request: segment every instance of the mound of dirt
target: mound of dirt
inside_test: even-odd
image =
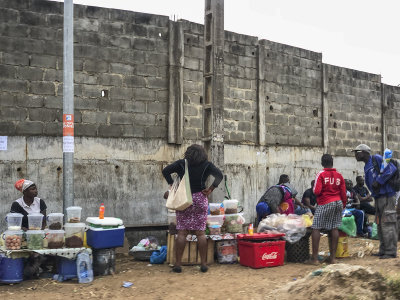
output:
[[[390,294],[390,289],[387,284],[384,277],[380,273],[364,267],[356,265],[340,264],[333,264],[312,272],[304,278],[297,281],[291,282],[277,290],[272,291],[270,296],[279,294],[281,300],[286,299],[290,300],[297,299],[341,299],[345,300],[352,299],[362,300],[379,299],[391,299]]]

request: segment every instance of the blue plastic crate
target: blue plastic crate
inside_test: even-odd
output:
[[[122,247],[124,243],[124,238],[125,226],[120,227],[115,229],[111,229],[91,228],[86,232],[87,240],[87,244],[91,247],[95,249],[102,249],[109,248]]]
[[[69,259],[62,257],[58,257],[57,266],[58,276],[58,280],[61,281],[70,279],[75,278],[77,278],[77,269],[76,260]]]

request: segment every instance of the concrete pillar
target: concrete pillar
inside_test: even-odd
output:
[[[183,76],[184,54],[184,41],[183,24],[179,21],[177,22],[169,21],[169,88],[168,133],[168,143],[182,144],[183,136]]]
[[[203,137],[204,143],[209,155],[209,159],[219,168],[224,172],[224,110],[223,106],[224,94],[224,0],[205,0],[204,44],[204,68],[203,72],[204,78],[203,122]],[[211,197],[211,202],[220,202],[224,199],[225,193],[224,184],[221,184],[213,193]]]
[[[381,129],[382,137],[382,152],[380,153],[384,153],[384,149],[387,148],[387,129],[386,118],[386,114],[388,107],[388,96],[386,90],[386,85],[382,83],[381,84],[381,102],[382,106],[381,119],[381,123],[382,131]]]
[[[329,116],[329,107],[327,98],[327,94],[329,90],[328,83],[327,67],[323,64],[321,62],[322,68],[322,73],[321,71],[322,77],[322,126],[324,154],[328,152],[329,142],[328,128]]]
[[[264,80],[265,62],[264,64],[266,54],[266,50],[263,45],[259,44],[258,47],[258,55],[257,60],[258,58],[257,69],[257,90],[258,120],[257,118],[258,124],[258,144],[262,146],[266,146],[266,131],[265,108],[265,84]]]

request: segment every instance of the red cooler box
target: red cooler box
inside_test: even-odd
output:
[[[245,234],[240,234],[237,236],[238,244],[238,248],[240,259],[240,265],[247,266],[254,268],[260,268],[276,266],[280,266],[284,264],[285,241],[279,239],[285,234],[254,233],[253,235]]]

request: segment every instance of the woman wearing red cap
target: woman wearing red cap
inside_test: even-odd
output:
[[[44,229],[46,225],[46,211],[47,207],[44,201],[37,197],[38,193],[37,188],[34,182],[24,179],[20,179],[15,184],[15,188],[21,192],[23,196],[13,202],[11,207],[10,212],[15,213],[19,213],[24,215],[22,222],[22,229],[27,231],[28,227],[28,220],[27,215],[33,213],[40,213],[44,215],[42,229]]]

